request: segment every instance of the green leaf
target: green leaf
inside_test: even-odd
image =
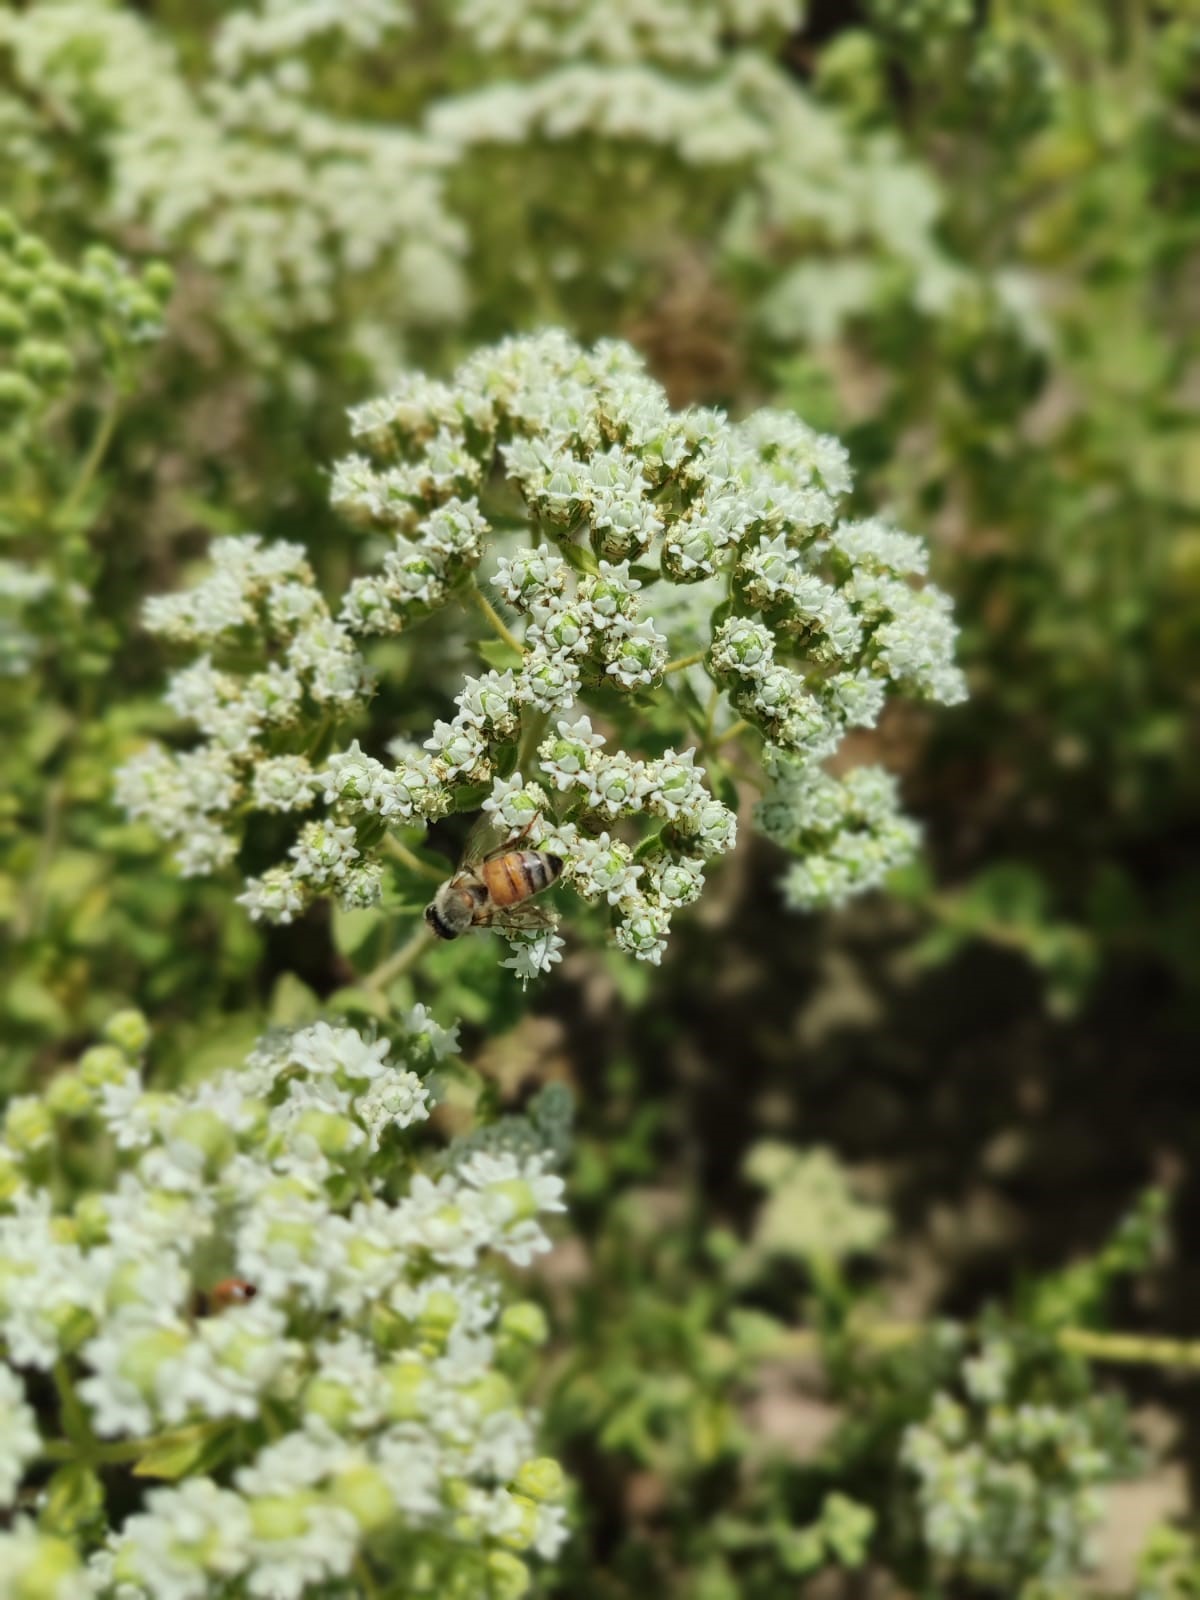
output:
[[[522,659],[519,653],[502,640],[489,638],[478,642],[478,652],[490,666],[500,671],[518,668]]]
[[[302,1025],[314,1021],[320,1013],[320,1001],[314,992],[292,973],[284,973],[278,979],[272,992],[269,1010],[270,1025],[285,1027]]]
[[[227,1436],[216,1434],[206,1427],[186,1434],[166,1438],[150,1447],[131,1469],[135,1476],[175,1481],[191,1473],[205,1470],[219,1458],[227,1442]]]
[[[104,1507],[103,1487],[97,1473],[89,1466],[81,1462],[69,1462],[55,1472],[44,1489],[40,1517],[41,1527],[48,1533],[68,1537],[95,1521],[102,1515]]]

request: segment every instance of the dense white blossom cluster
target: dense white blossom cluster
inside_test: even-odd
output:
[[[1119,1473],[1098,1423],[1098,1403],[1071,1407],[1021,1398],[1020,1360],[1006,1339],[993,1337],[961,1365],[962,1398],[939,1392],[925,1420],[906,1429],[901,1459],[916,1478],[925,1540],[946,1569],[971,1581],[1026,1594],[1020,1580],[1063,1581],[1090,1565],[1092,1540],[1105,1513],[1101,1486]]]
[[[534,1430],[505,1368],[545,1333],[537,1307],[509,1301],[491,1258],[522,1265],[549,1246],[541,1218],[562,1209],[562,1183],[543,1154],[502,1138],[418,1154],[411,1130],[429,1116],[428,1072],[457,1042],[417,1007],[397,1045],[324,1023],[266,1037],[243,1064],[174,1094],[147,1089],[135,1064],[147,1030],[137,1012],[113,1019],[109,1044],[93,1047],[41,1097],[17,1097],[7,1106],[0,1160],[0,1502],[12,1507],[31,1464],[64,1448],[40,1436],[25,1385],[53,1371],[68,1442],[178,1482],[158,1489],[78,1552],[21,1522],[0,1537],[4,1593],[156,1600],[237,1593],[277,1600],[317,1593],[379,1559],[392,1575],[413,1565],[406,1593],[520,1594],[528,1581],[521,1552],[553,1556],[564,1538],[561,1470],[535,1453]],[[47,1157],[70,1133],[109,1142],[113,1155],[108,1179],[64,1202]],[[60,1563],[61,1587],[34,1587],[28,1572]]]
[[[730,40],[798,27],[804,12],[799,0],[581,0],[566,6],[559,0],[529,0],[518,7],[505,0],[450,0],[445,10],[453,16],[458,30],[482,51],[511,53],[530,59],[567,59],[592,58],[617,62],[650,60],[692,67],[712,66],[719,61]]]
[[[787,904],[798,911],[842,903],[855,894],[880,886],[889,872],[910,860],[920,840],[919,825],[901,812],[895,778],[879,767],[854,768],[841,780],[808,763],[776,751],[767,762],[769,785],[755,809],[755,822],[762,832],[799,858],[788,867],[781,884]]]
[[[387,29],[405,20],[405,9],[382,0],[346,8],[314,3],[232,8],[215,30],[210,76],[193,86],[172,42],[131,8],[101,0],[42,0],[0,16],[0,52],[7,52],[16,86],[56,123],[93,135],[93,153],[109,164],[105,209],[110,223],[146,226],[159,247],[177,246],[232,285],[231,319],[255,326],[326,320],[344,283],[376,269],[390,286],[386,307],[407,325],[460,316],[464,293],[459,267],[466,234],[443,205],[441,168],[445,157],[415,128],[365,122],[324,109],[314,89],[312,68],[298,47],[340,40],[374,49]]]
[[[370,687],[365,665],[345,627],[331,618],[300,546],[248,536],[218,540],[212,550],[214,572],[190,592],[148,601],[144,619],[151,632],[204,651],[195,662],[172,677],[166,697],[170,708],[199,728],[207,743],[181,754],[154,743],[130,760],[117,774],[117,795],[131,817],[148,820],[162,837],[178,843],[176,858],[185,874],[206,874],[232,861],[239,842],[227,823],[250,806],[269,811],[304,812],[314,803],[321,784],[302,752],[316,722],[336,712],[345,713],[362,703]],[[305,872],[324,886],[336,883],[347,900],[370,903],[377,895],[377,876],[357,862],[358,852],[335,830],[317,824],[303,834],[297,848]],[[244,655],[248,648],[257,651],[252,668],[217,667],[215,654]]]
[[[882,292],[899,292],[929,311],[943,311],[964,280],[936,242],[937,188],[883,136],[862,133],[812,97],[772,59],[780,41],[803,20],[799,0],[587,0],[580,4],[457,0],[437,10],[437,49],[453,54],[456,71],[422,76],[430,18],[400,0],[337,6],[325,0],[263,0],[226,7],[210,36],[185,62],[168,35],[116,0],[39,0],[0,19],[0,52],[8,55],[15,94],[0,98],[0,124],[41,127],[45,145],[61,125],[86,132],[107,166],[102,206],[110,226],[143,225],[161,246],[181,247],[230,286],[225,319],[255,332],[327,320],[347,304],[345,292],[371,274],[371,302],[355,340],[383,363],[395,360],[404,328],[462,318],[471,301],[462,260],[487,237],[495,219],[477,203],[469,223],[456,214],[446,186],[485,194],[488,150],[525,151],[539,205],[570,212],[579,197],[578,140],[641,149],[658,163],[652,183],[642,180],[630,222],[539,260],[544,241],[531,213],[514,232],[508,196],[502,212],[508,232],[506,261],[488,265],[497,290],[512,296],[545,273],[569,279],[628,273],[648,234],[636,213],[677,189],[679,162],[714,182],[704,245],[739,262],[738,273],[762,287],[764,325],[778,337],[823,337]],[[352,118],[343,111],[329,66],[347,54],[396,62],[402,120]]]
[[[733,846],[736,818],[708,786],[703,758],[740,717],[765,740],[772,789],[758,812],[764,829],[801,856],[786,893],[797,907],[833,901],[876,883],[914,844],[886,776],[865,771],[839,783],[819,771],[849,728],[872,725],[891,687],[952,703],[963,694],[946,597],[914,582],[926,565],[922,543],[880,522],[837,522],[837,501],[851,483],[843,447],[784,413],[760,412],[740,423],[703,408],[676,414],[629,346],[608,342],[588,351],[554,331],[480,351],[445,384],[419,376],[351,413],[359,451],[336,466],[331,496],[345,516],[391,543],[378,570],[353,580],[333,621],[297,548],[240,538],[215,545],[216,572],[192,591],[148,604],[148,626],[205,652],[171,681],[167,703],[204,733],[208,743],[180,755],[152,746],[122,770],[118,792],[128,811],[179,842],[184,870],[208,872],[233,860],[249,810],[307,813],[286,862],[249,881],[243,900],[254,917],[289,922],[314,896],[333,893],[348,907],[371,905],[382,891],[382,835],[484,805],[500,832],[562,857],[564,884],[610,911],[616,944],[641,960],[660,961],[673,912],[699,896],[705,862]],[[508,662],[467,680],[424,744],[394,743],[390,765],[354,744],[329,753],[322,745],[327,716],[358,705],[368,684],[355,641],[397,632],[439,609],[476,600],[500,632]],[[557,959],[560,942],[552,931],[510,931],[515,969],[524,980]],[[680,737],[647,750],[637,726],[644,706],[663,707]]]

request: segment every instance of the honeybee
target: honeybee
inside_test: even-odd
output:
[[[192,1297],[190,1312],[194,1318],[219,1316],[233,1307],[247,1304],[257,1297],[258,1289],[255,1284],[237,1276],[231,1276],[220,1280],[207,1290],[196,1290]]]
[[[489,850],[480,849],[472,835],[460,867],[439,889],[425,911],[424,918],[436,936],[449,941],[473,930],[510,927],[533,928],[553,925],[554,915],[547,908],[528,905],[528,901],[555,882],[562,873],[564,860],[551,852],[524,848],[524,841],[538,818],[534,817],[519,831]]]

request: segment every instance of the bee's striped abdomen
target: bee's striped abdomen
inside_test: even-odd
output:
[[[543,851],[523,850],[506,852],[480,863],[479,872],[486,885],[491,902],[497,907],[505,908],[517,905],[548,887],[562,873],[563,861],[557,856]]]

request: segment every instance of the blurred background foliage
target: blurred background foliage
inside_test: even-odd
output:
[[[1106,1323],[1186,1337],[1200,1314],[1200,1137],[1194,1096],[1200,937],[1196,732],[1200,652],[1200,14],[1190,0],[879,0],[677,5],[357,4],[344,8],[38,0],[0,16],[0,116],[12,226],[0,243],[0,666],[3,1088],[25,1087],[83,1044],[118,1005],[137,1002],[155,1019],[164,1074],[198,1073],[262,1027],[364,1002],[352,979],[390,936],[378,914],[319,915],[265,936],[246,924],[227,886],[178,880],[147,833],[111,809],[108,773],[162,721],[162,653],[136,627],[142,598],[185,583],[214,533],[252,529],[304,542],[331,591],[363,554],[327,508],[327,464],[347,448],[343,412],[407,362],[444,372],[478,340],[547,322],[633,340],[678,404],[784,405],[848,443],[861,504],[931,536],[935,579],[955,597],[972,700],[952,713],[899,710],[861,741],[897,771],[928,836],[925,858],[884,897],[806,920],[782,910],[769,846],[742,850],[654,973],[581,950],[523,1006],[483,942],[439,951],[409,986],[467,1024],[488,1100],[514,1106],[547,1081],[577,1091],[574,1232],[543,1273],[559,1347],[543,1378],[548,1433],[576,1474],[581,1530],[556,1592],[609,1599],[657,1587],[687,1597],[1115,1594],[1166,1599],[1200,1593],[1200,1561],[1187,1529],[1188,1485],[1200,1469],[1200,1384],[1167,1365],[1129,1366],[1120,1390],[1060,1333]],[[375,744],[429,725],[462,672],[462,641],[430,631],[377,645],[381,687],[361,734]],[[989,1411],[1030,1402],[1055,1412],[1041,1441],[993,1437]],[[1093,1483],[1134,1473],[1100,1521],[1100,1576],[1082,1579]],[[1170,1193],[1170,1244],[1159,1242],[1152,1201],[1113,1235],[1135,1195],[1152,1183]],[[928,1501],[904,1451],[951,1474]],[[968,1319],[975,1331],[912,1337],[938,1317]],[[443,1114],[466,1119],[475,1087]]]

